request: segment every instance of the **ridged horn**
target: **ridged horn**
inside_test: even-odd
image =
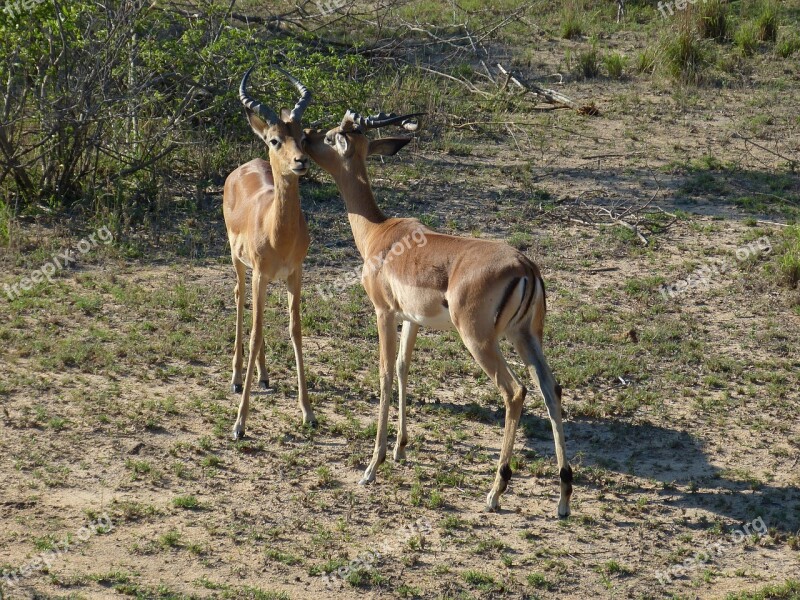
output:
[[[249,96],[246,90],[249,77],[255,66],[254,65],[247,70],[242,79],[239,89],[239,97],[243,105],[248,109],[253,111],[266,122],[271,125],[281,121],[279,117],[272,109]]]
[[[301,96],[292,110],[290,114],[291,120],[300,123],[302,116],[312,99],[312,93],[302,83],[285,70],[277,66],[272,67],[281,72],[297,89],[300,92]]]
[[[413,113],[399,116],[394,113],[386,114],[382,112],[377,115],[368,117],[364,117],[349,109],[345,114],[340,127],[346,130],[350,125],[354,125],[364,129],[378,128],[398,124],[410,131],[415,131],[418,126],[418,122],[411,120],[415,117],[424,115],[426,113]]]

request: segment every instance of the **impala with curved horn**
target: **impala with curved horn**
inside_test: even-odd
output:
[[[303,362],[300,314],[302,263],[307,253],[310,240],[306,223],[300,207],[299,178],[307,172],[310,162],[302,147],[301,117],[312,99],[309,90],[291,75],[276,67],[297,89],[301,95],[292,111],[284,109],[280,116],[266,105],[252,98],[246,90],[252,67],[245,73],[240,85],[239,96],[252,129],[267,145],[269,161],[257,158],[239,167],[227,177],[224,188],[223,211],[237,282],[234,292],[237,309],[232,385],[233,391],[242,395],[233,434],[236,440],[244,436],[256,360],[260,385],[264,389],[269,388],[263,336],[263,315],[268,283],[276,279],[284,280],[287,286],[290,311],[289,328],[297,366],[299,404],[304,424],[313,424],[315,420],[308,398]],[[243,351],[243,319],[247,267],[252,269],[252,302],[253,318],[246,374],[242,377]]]
[[[522,358],[547,407],[553,431],[560,478],[559,517],[569,516],[573,474],[567,461],[561,413],[561,389],[554,379],[541,348],[546,307],[544,282],[536,265],[521,252],[502,242],[452,236],[434,232],[413,218],[387,218],[377,205],[368,178],[366,159],[370,154],[393,155],[409,142],[410,138],[367,139],[365,132],[371,128],[401,125],[409,130],[417,129],[411,115],[380,115],[365,118],[349,110],[339,126],[326,132],[307,130],[304,147],[310,157],[333,177],[346,204],[354,239],[364,262],[362,282],[376,312],[379,332],[381,396],[374,453],[360,483],[374,482],[378,466],[385,460],[387,449],[387,424],[393,384],[392,362],[397,348],[397,323],[403,321],[396,367],[399,383],[399,422],[393,459],[404,459],[407,441],[406,418],[407,375],[419,325],[443,329],[456,328],[470,353],[498,388],[506,403],[505,429],[495,480],[486,502],[488,510],[496,509],[511,477],[510,463],[515,435],[527,391],[501,354],[499,341],[508,338]]]

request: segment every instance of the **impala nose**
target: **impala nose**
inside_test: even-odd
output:
[[[292,170],[297,173],[303,173],[308,170],[309,164],[309,158],[305,156],[297,157],[294,159],[295,165]]]

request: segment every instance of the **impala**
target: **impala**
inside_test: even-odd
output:
[[[487,509],[495,510],[512,474],[510,463],[515,435],[527,391],[502,356],[499,344],[503,336],[509,339],[525,363],[546,404],[553,431],[560,478],[559,517],[569,516],[573,474],[567,460],[561,414],[561,389],[553,377],[542,350],[542,337],[546,308],[544,282],[536,265],[523,254],[503,242],[458,237],[434,232],[413,218],[387,218],[377,205],[368,178],[366,159],[370,154],[393,155],[409,142],[409,138],[368,139],[365,130],[403,123],[412,130],[408,118],[416,115],[363,117],[349,110],[339,126],[325,132],[306,130],[304,148],[311,158],[333,177],[344,200],[355,242],[364,261],[361,280],[376,312],[379,332],[381,396],[374,454],[360,482],[364,485],[375,480],[377,467],[385,460],[387,449],[387,423],[393,383],[392,363],[397,346],[397,322],[403,321],[396,367],[399,383],[399,424],[393,459],[404,459],[407,442],[406,413],[407,376],[419,325],[443,329],[455,328],[472,356],[498,388],[505,401],[506,415],[504,435],[494,484],[486,499]],[[405,243],[404,240],[424,239],[424,243]]]
[[[223,198],[223,212],[237,280],[234,292],[237,309],[232,385],[233,392],[242,394],[233,434],[236,440],[244,436],[256,360],[260,387],[269,388],[263,336],[263,317],[267,286],[274,279],[286,281],[290,311],[290,335],[296,359],[299,403],[304,424],[313,424],[315,420],[308,398],[303,364],[300,307],[302,263],[307,253],[310,241],[306,223],[300,207],[299,178],[307,172],[310,161],[301,148],[301,117],[311,100],[311,94],[301,83],[286,72],[280,70],[297,88],[301,95],[292,111],[283,110],[280,117],[267,106],[249,96],[246,89],[252,66],[245,74],[240,84],[239,95],[252,129],[267,145],[270,162],[257,158],[237,168],[226,179]],[[243,345],[243,319],[247,267],[252,269],[252,302],[253,318],[246,375],[242,381]]]

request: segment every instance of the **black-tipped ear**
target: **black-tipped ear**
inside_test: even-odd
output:
[[[267,131],[270,126],[253,111],[245,107],[246,116],[254,133],[262,140],[266,141]]]
[[[395,154],[413,139],[409,137],[400,137],[398,138],[383,138],[370,141],[368,155],[374,155],[391,156]]]

